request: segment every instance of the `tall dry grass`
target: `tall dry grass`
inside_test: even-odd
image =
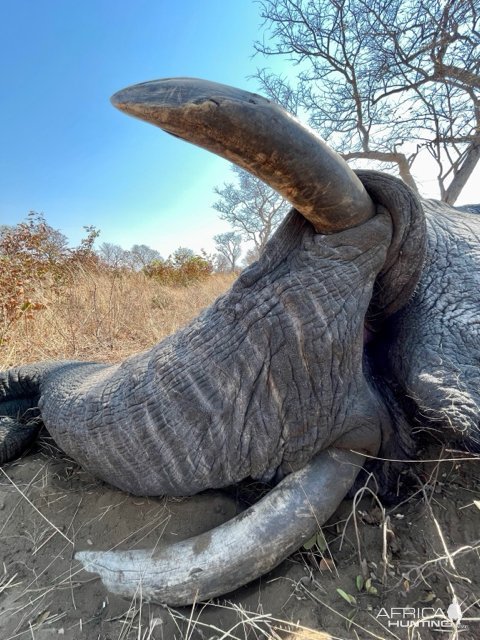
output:
[[[202,281],[183,287],[162,286],[158,281],[136,272],[110,272],[104,269],[76,268],[68,280],[68,285],[59,289],[40,283],[35,293],[40,309],[31,314],[26,314],[15,322],[0,345],[0,369],[40,360],[57,359],[75,359],[114,362],[147,348],[186,324],[230,286],[235,278],[233,274],[214,274]]]

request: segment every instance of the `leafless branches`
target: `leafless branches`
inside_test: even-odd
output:
[[[290,205],[270,187],[260,180],[237,166],[232,166],[232,171],[236,174],[237,183],[225,183],[222,188],[217,187],[213,190],[220,198],[213,206],[221,215],[221,218],[229,222],[233,228],[241,234],[245,240],[252,242],[255,248],[256,259],[262,251],[266,243],[281,220],[289,209]]]
[[[477,0],[261,0],[265,39],[255,45],[257,51],[267,56],[284,56],[295,66],[296,79],[277,76],[264,69],[256,73],[264,91],[294,113],[306,112],[312,125],[348,159],[374,160],[396,166],[403,180],[415,188],[412,167],[421,153],[428,152],[438,165],[437,178],[442,200],[454,204],[480,157],[480,20]]]

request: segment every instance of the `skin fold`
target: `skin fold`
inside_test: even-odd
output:
[[[391,386],[399,399],[408,398],[408,416],[411,424],[431,434],[440,441],[449,440],[473,451],[480,451],[480,217],[463,211],[458,211],[434,201],[423,201],[428,223],[428,246],[422,275],[411,301],[392,321],[386,324],[379,345],[386,355],[385,366]]]

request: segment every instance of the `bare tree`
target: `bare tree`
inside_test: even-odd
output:
[[[143,268],[148,265],[155,260],[161,259],[160,253],[156,250],[144,244],[140,245],[136,244],[131,247],[130,251],[132,262],[133,267],[139,270]]]
[[[115,268],[120,268],[124,267],[136,270],[140,270],[152,263],[153,261],[162,259],[160,253],[146,245],[133,245],[129,251],[117,244],[105,242],[100,245],[97,253],[102,260],[107,264]]]
[[[104,263],[113,268],[131,267],[132,263],[132,257],[129,251],[124,249],[119,245],[113,243],[105,242],[100,245],[97,251],[97,254]]]
[[[226,268],[221,270],[235,271],[237,266],[237,261],[241,254],[241,241],[242,239],[240,234],[233,231],[215,235],[213,239],[214,239],[216,249],[224,259],[223,263]]]
[[[212,257],[211,261],[214,266],[214,271],[221,273],[230,272],[230,265],[228,259],[224,255],[220,253],[215,253]]]
[[[291,206],[276,192],[260,180],[239,167],[233,166],[232,170],[237,178],[237,183],[227,183],[221,188],[217,187],[213,190],[220,198],[213,206],[221,215],[221,219],[228,221],[234,230],[238,231],[245,240],[252,241],[258,254],[260,254],[269,238]]]
[[[260,69],[257,74],[264,91],[295,113],[307,111],[311,125],[348,159],[368,159],[395,166],[405,182],[417,189],[413,175],[414,163],[422,160],[421,152],[428,152],[438,165],[437,177],[441,199],[453,205],[480,158],[480,30],[478,0],[261,0],[262,14],[268,41],[255,43],[256,50],[267,56],[278,55],[288,57],[298,68],[296,82]]]

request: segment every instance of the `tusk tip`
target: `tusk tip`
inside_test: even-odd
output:
[[[130,113],[134,106],[138,107],[171,108],[181,108],[189,104],[199,104],[210,101],[223,100],[262,105],[271,105],[271,101],[264,97],[254,93],[219,83],[196,78],[184,77],[166,78],[149,81],[129,86],[115,93],[111,98],[111,103],[120,110]]]

